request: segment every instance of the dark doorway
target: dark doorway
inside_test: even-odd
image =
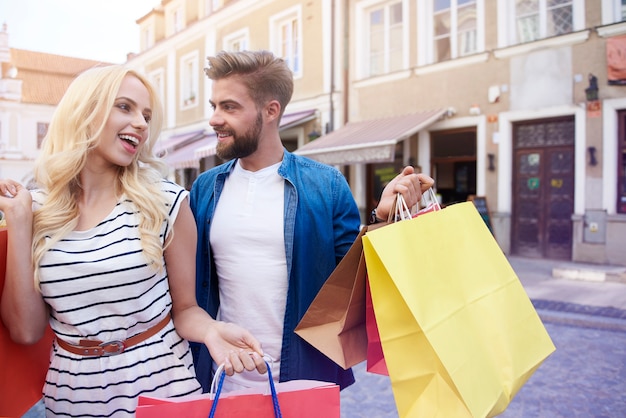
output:
[[[431,132],[431,155],[432,171],[436,189],[441,198],[441,202],[444,206],[449,204],[466,201],[469,195],[476,195],[476,131],[472,129],[465,129],[461,130]]]

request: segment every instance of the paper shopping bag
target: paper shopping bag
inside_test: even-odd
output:
[[[377,324],[374,308],[372,301],[369,280],[366,275],[366,326],[368,341],[366,370],[371,373],[389,376],[385,360]],[[390,216],[399,221],[414,218],[433,211],[441,210],[433,191],[430,189],[423,196],[424,207],[412,215],[401,194],[398,194],[392,210],[395,216]]]
[[[388,372],[384,356],[379,333],[376,321],[376,317],[372,301],[369,283],[369,279],[366,278],[366,328],[368,341],[367,352],[366,370],[371,373],[383,375],[388,375]]]
[[[48,328],[44,338],[34,345],[21,345],[13,342],[4,324],[0,320],[0,416],[7,417],[20,417],[42,398],[42,391],[49,362],[53,336],[52,331]],[[0,299],[4,287],[6,264],[7,238],[7,228],[0,228]]]
[[[362,244],[361,239],[367,228],[363,228],[350,248],[318,293],[305,314],[295,329],[297,334],[343,368],[347,369],[365,360],[367,356],[367,336],[365,326],[365,261],[362,257]]]
[[[368,332],[366,324],[366,268],[363,254],[362,237],[367,233],[389,224],[384,222],[363,227],[351,247],[320,290],[295,329],[297,334],[340,366],[346,369],[368,359],[368,344],[372,344],[372,358],[383,354],[373,354],[379,341],[368,342]],[[402,197],[399,193],[398,198],[391,210],[388,222],[393,222],[394,218],[404,219],[412,216]],[[436,209],[434,204],[429,202],[425,192],[425,208],[417,212],[414,216],[418,216]],[[384,374],[384,369],[373,367],[372,371]],[[431,200],[435,199],[433,191],[429,189]],[[378,358],[375,363],[380,363]]]
[[[331,383],[307,380],[296,380],[275,384],[280,410],[284,418],[296,417],[301,418],[317,418],[321,417],[340,418],[340,397],[339,386]],[[204,394],[177,398],[155,398],[140,396],[136,413],[136,418],[170,418],[174,417],[197,418],[208,418],[213,404],[213,394]],[[272,398],[265,387],[257,389],[240,390],[221,394],[218,405],[215,411],[214,418],[275,418]]]
[[[540,365],[556,349],[514,271],[472,203],[464,202],[368,233],[363,239],[364,250],[376,318],[399,417],[484,417],[496,415],[504,411],[514,396]]]

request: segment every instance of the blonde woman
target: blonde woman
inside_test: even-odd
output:
[[[188,340],[203,343],[215,358],[224,363],[228,374],[248,370],[265,371],[260,344],[243,328],[214,320],[195,303],[195,271],[196,227],[185,189],[164,179],[164,164],[153,155],[153,148],[162,124],[162,108],[155,91],[143,76],[120,65],[89,69],[74,80],[56,109],[36,165],[35,179],[40,189],[29,191],[13,180],[0,180],[0,209],[5,215],[8,226],[8,243],[6,281],[1,303],[2,317],[16,343],[30,344],[40,339],[49,323],[56,335],[43,394],[47,416],[134,416],[139,394],[168,397],[199,393],[201,388],[195,376]]]

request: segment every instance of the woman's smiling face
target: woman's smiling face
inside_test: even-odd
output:
[[[149,137],[149,123],[152,115],[150,94],[145,85],[137,78],[128,74],[123,80],[116,96],[111,112],[99,139],[97,147],[90,153],[91,163],[99,158],[103,162],[116,166],[127,166],[132,163],[140,148]]]

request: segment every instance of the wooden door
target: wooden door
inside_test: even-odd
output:
[[[567,260],[571,259],[573,229],[572,216],[574,209],[574,118],[555,119],[516,124],[514,128],[514,175],[512,229],[512,253],[524,256]]]

